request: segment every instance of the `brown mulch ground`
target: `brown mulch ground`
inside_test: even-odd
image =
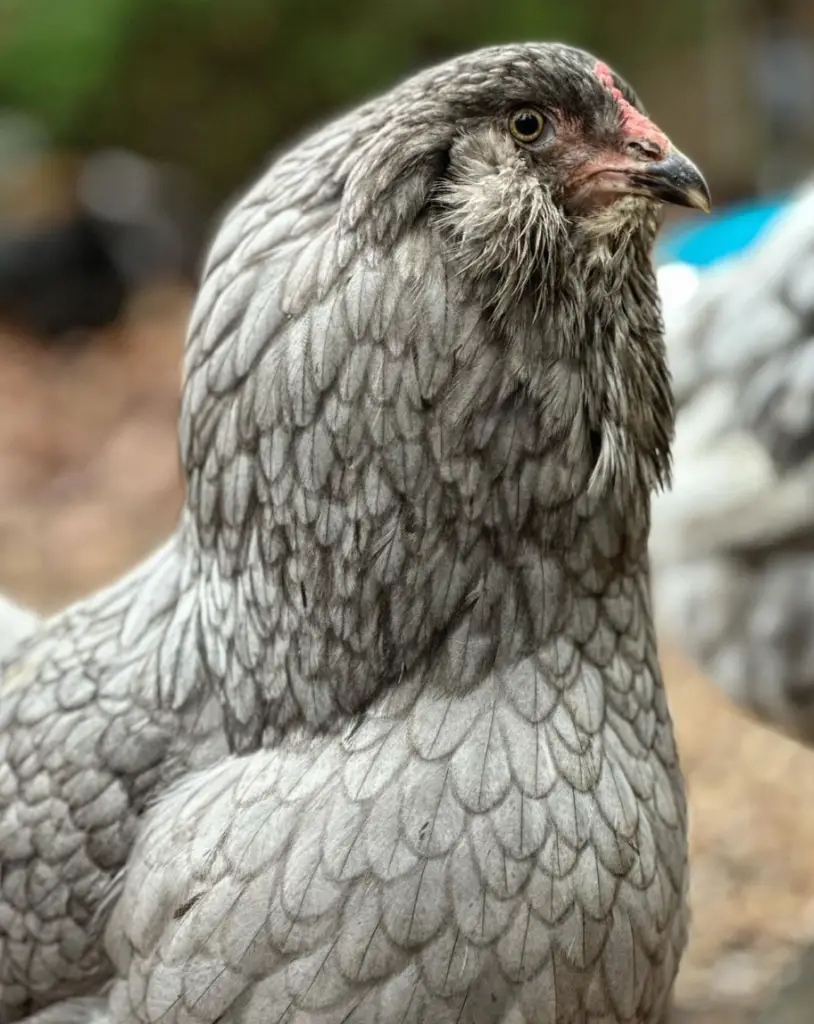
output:
[[[0,332],[0,588],[41,609],[53,609],[115,577],[166,536],[175,522],[182,495],[176,449],[176,425],[182,335],[189,297],[185,291],[169,289],[140,297],[126,323],[88,347],[46,347]],[[804,983],[756,1016],[808,941],[814,941],[814,755],[744,720],[708,683],[665,644],[663,658],[690,792],[692,821],[694,928],[679,984],[677,1024],[801,1024],[814,1019],[814,963]]]
[[[814,966],[810,972],[808,992],[793,991],[802,1015],[780,1017],[780,1004],[765,1008],[766,1000],[783,980],[808,942],[814,942],[814,754],[744,718],[697,672],[664,644],[662,657],[689,790],[691,822],[693,929],[679,984],[679,1005],[698,1010],[700,1015],[680,1019],[682,1024],[742,1024],[755,1018],[743,1011],[761,1009],[760,1024],[801,1024],[814,1020]]]
[[[88,345],[73,341],[47,346],[0,331],[0,588],[39,608],[52,609],[104,583],[135,562],[172,529],[183,496],[176,444],[181,348],[190,294],[184,289],[168,288],[138,297],[126,322]]]

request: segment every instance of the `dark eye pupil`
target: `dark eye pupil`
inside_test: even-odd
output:
[[[539,118],[535,115],[531,113],[520,113],[515,120],[515,129],[520,135],[527,136],[533,135],[539,131],[540,127]]]

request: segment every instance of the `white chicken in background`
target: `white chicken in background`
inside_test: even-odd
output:
[[[661,269],[668,353],[678,409],[673,488],[654,501],[651,547],[655,607],[660,625],[734,701],[772,726],[814,744],[814,518],[814,185],[807,185],[752,248],[704,272],[694,286],[675,266]]]

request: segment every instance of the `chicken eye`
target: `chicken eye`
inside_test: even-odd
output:
[[[533,108],[522,108],[510,114],[509,123],[509,129],[513,137],[519,142],[528,144],[538,140],[547,128],[547,120],[539,111]]]

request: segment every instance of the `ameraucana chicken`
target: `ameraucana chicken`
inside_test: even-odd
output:
[[[668,479],[673,412],[651,256],[662,201],[708,208],[709,195],[700,173],[644,115],[630,89],[593,57],[563,45],[527,44],[482,50],[426,71],[315,133],[276,161],[225,220],[213,244],[189,331],[180,429],[188,498],[176,538],[114,590],[66,611],[29,649],[30,678],[5,700],[7,819],[26,826],[2,831],[3,859],[16,858],[0,909],[7,938],[0,962],[18,1005],[89,991],[113,972],[112,990],[45,1010],[45,1021],[371,1021],[654,1022],[665,1012],[686,935],[686,815],[683,788],[651,625],[647,558],[650,493]],[[38,886],[64,916],[39,914],[27,894]],[[113,880],[135,838],[120,892]],[[33,760],[36,786],[21,780]]]

